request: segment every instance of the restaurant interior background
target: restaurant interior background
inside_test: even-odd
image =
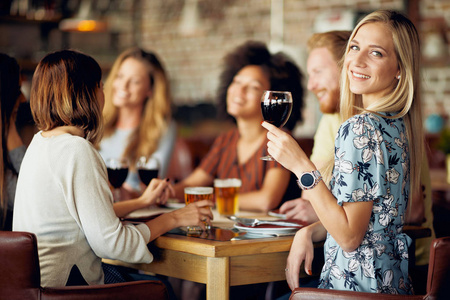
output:
[[[258,40],[266,42],[272,51],[284,51],[297,61],[306,76],[306,41],[313,32],[341,29],[352,29],[359,18],[369,12],[381,8],[403,11],[411,18],[420,32],[422,44],[422,77],[423,115],[429,140],[435,144],[442,126],[449,128],[450,96],[450,0],[215,0],[27,0],[0,0],[0,50],[17,58],[23,70],[25,80],[23,86],[25,92],[29,91],[30,81],[36,64],[47,52],[64,48],[76,48],[93,56],[101,65],[106,76],[117,54],[131,46],[139,46],[156,52],[162,60],[169,75],[174,106],[174,115],[179,125],[179,136],[186,137],[212,138],[227,127],[215,118],[215,95],[223,56],[230,50],[248,40]],[[304,120],[294,131],[295,136],[301,138],[312,138],[320,116],[318,105],[314,96],[308,92],[303,113]],[[445,155],[438,151],[430,155],[432,167],[445,168]],[[96,23],[79,23],[84,19],[96,20]],[[447,194],[447,217],[449,203]]]

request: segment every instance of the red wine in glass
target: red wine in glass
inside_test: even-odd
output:
[[[123,168],[107,168],[108,176],[108,178],[112,186],[116,189],[120,188],[123,184],[125,181],[128,174],[128,168],[126,167],[127,168],[121,167]]]
[[[158,159],[154,157],[151,157],[147,159],[146,157],[140,157],[136,165],[138,172],[139,177],[142,183],[146,185],[149,185],[150,181],[155,178],[158,178],[159,168],[160,168],[160,164]]]
[[[114,200],[119,202],[120,198],[120,188],[126,180],[128,173],[129,167],[128,160],[124,158],[110,158],[105,161],[108,175],[108,179],[110,183],[114,189]]]
[[[280,128],[284,126],[288,120],[291,114],[292,110],[293,102],[291,92],[283,91],[264,91],[261,100],[261,105],[262,113],[264,120]],[[274,160],[272,156],[268,155],[260,158],[263,160],[273,161]]]
[[[159,170],[157,169],[138,169],[139,178],[143,184],[148,185],[152,179],[157,178],[158,178],[158,174]]]

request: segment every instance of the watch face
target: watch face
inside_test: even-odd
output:
[[[300,180],[303,186],[308,187],[312,186],[315,180],[314,179],[313,175],[309,174],[310,173],[306,173],[301,176]]]

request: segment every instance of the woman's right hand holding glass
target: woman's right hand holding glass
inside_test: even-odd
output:
[[[267,122],[263,122],[261,126],[268,130],[267,137],[269,141],[267,145],[268,147],[268,153],[279,163],[292,172],[297,175],[298,169],[301,173],[306,170],[310,171],[315,168],[296,140],[288,133]]]
[[[187,205],[184,208],[178,209],[172,212],[171,213],[175,219],[177,227],[182,226],[200,226],[205,231],[205,222],[210,224],[213,217],[212,213],[211,208],[215,204],[211,201],[207,200],[202,200],[200,201],[194,202]]]
[[[308,226],[301,229],[297,232],[295,236],[287,259],[286,268],[286,279],[291,290],[293,290],[299,286],[299,278],[300,268],[303,261],[305,271],[308,275],[312,275],[312,263],[314,256],[314,250],[311,233]]]

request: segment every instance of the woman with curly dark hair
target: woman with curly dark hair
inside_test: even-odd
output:
[[[211,149],[198,168],[194,170],[192,174],[175,186],[178,199],[183,199],[183,188],[187,186],[212,185],[215,178],[240,178],[242,182],[239,198],[239,209],[244,210],[260,211],[266,212],[279,206],[287,189],[290,179],[290,172],[274,162],[263,161],[259,158],[267,154],[266,146],[267,142],[266,133],[260,125],[263,120],[260,103],[260,98],[265,90],[291,91],[293,98],[293,110],[289,120],[284,128],[290,132],[301,118],[301,110],[303,106],[303,98],[302,73],[293,61],[283,53],[271,54],[264,43],[255,41],[248,41],[225,56],[223,69],[218,90],[218,110],[221,115],[233,119],[237,126],[217,137]]]

